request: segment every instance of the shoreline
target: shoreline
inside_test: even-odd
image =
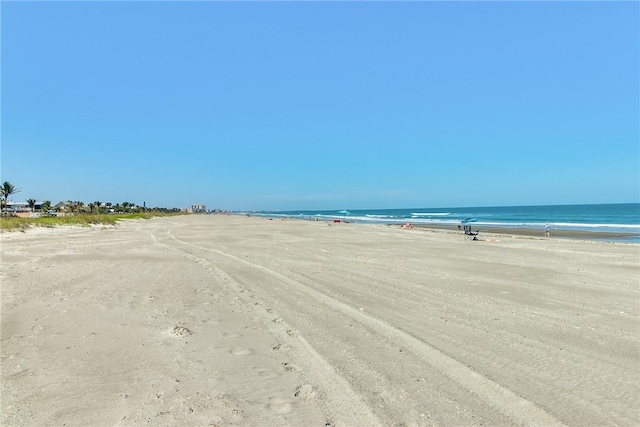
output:
[[[481,240],[482,235],[493,235],[511,236],[546,239],[580,240],[589,241],[594,241],[612,243],[640,244],[640,233],[601,231],[570,230],[551,228],[550,238],[544,235],[544,229],[521,227],[475,226],[472,224],[472,231],[479,231],[479,237]],[[462,231],[457,229],[457,225],[437,224],[428,224],[414,223],[410,221],[404,222],[360,222],[340,219],[340,223],[359,225],[380,225],[390,227],[402,227],[405,223],[410,223],[416,228],[427,230],[436,230],[462,234]],[[315,222],[315,219],[305,218],[294,217],[278,218],[278,220],[298,220]],[[276,220],[276,218],[255,216],[258,218]],[[332,223],[332,220],[321,219],[322,222]]]
[[[532,238],[543,240],[555,239],[600,242],[611,243],[640,244],[640,233],[601,231],[568,230],[552,228],[550,237],[545,237],[543,229],[522,227],[472,226],[473,231],[479,231],[478,237],[481,241],[483,236],[502,236]],[[11,235],[15,233],[51,233],[55,230],[85,228],[98,228],[117,227],[119,224],[93,224],[86,226],[60,224],[53,227],[34,225],[24,229],[6,229],[0,230],[0,235]],[[441,224],[425,224],[409,222],[417,229],[449,232],[453,234],[463,234],[455,225]],[[393,228],[401,228],[405,223],[396,222],[378,223],[351,221],[340,219],[340,224],[359,225],[375,225]],[[252,216],[250,217],[276,221],[287,221],[294,220],[298,221],[317,222],[310,218],[284,217],[280,218],[264,216]],[[318,221],[331,224],[331,220],[322,219]],[[244,217],[244,215],[231,215],[239,217]],[[124,223],[132,220],[120,220]]]
[[[615,243],[629,243],[640,244],[640,235],[632,233],[624,233],[600,231],[585,231],[552,229],[550,237],[546,237],[543,230],[519,227],[472,227],[473,231],[479,231],[479,239],[484,235],[500,235],[524,237],[538,238],[542,240],[556,239],[582,240]],[[457,230],[457,227],[446,226],[414,224],[414,228],[426,229],[443,230],[462,234],[462,231]],[[396,224],[389,224],[392,226]]]

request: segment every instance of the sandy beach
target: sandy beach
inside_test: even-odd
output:
[[[284,221],[224,215],[195,215],[124,222],[115,227],[38,229],[1,234],[1,422],[3,426],[433,426],[519,425],[640,426],[640,245],[486,233],[476,242],[455,231],[307,221]]]

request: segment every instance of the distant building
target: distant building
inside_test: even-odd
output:
[[[28,204],[27,202],[20,202],[8,201],[6,207],[7,211],[12,212],[31,212],[32,208]],[[42,204],[42,202],[36,202],[33,209],[35,211],[40,211]]]
[[[191,207],[191,212],[196,213],[206,213],[206,205],[197,204],[193,204]]]
[[[63,210],[68,210],[70,206],[70,204],[66,201],[62,201],[52,206],[51,207],[52,210],[60,211]]]

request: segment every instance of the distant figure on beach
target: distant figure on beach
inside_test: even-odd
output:
[[[401,225],[401,228],[413,228],[413,226],[410,222],[406,222],[408,223]]]
[[[461,222],[459,222],[457,226],[458,231],[461,231]]]
[[[550,237],[550,227],[548,222],[545,226],[545,235],[546,237]]]

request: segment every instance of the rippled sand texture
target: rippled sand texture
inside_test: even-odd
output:
[[[367,225],[196,215],[124,223],[114,228],[77,228],[33,230],[2,234],[2,380],[1,425],[213,425],[371,426],[380,425],[640,425],[640,392],[639,303],[640,245],[487,235],[483,241],[471,241],[456,232]]]

